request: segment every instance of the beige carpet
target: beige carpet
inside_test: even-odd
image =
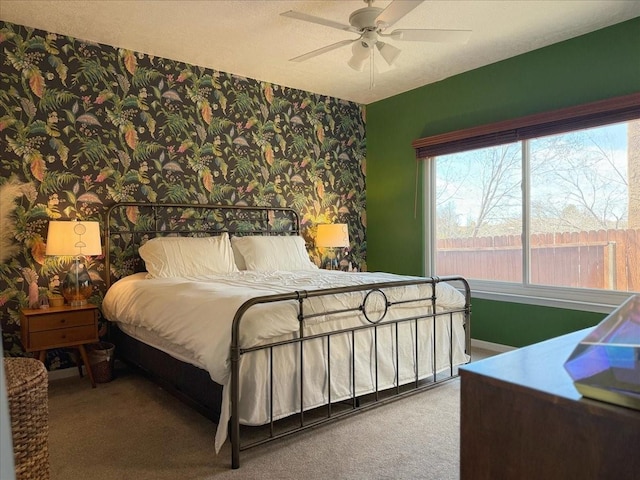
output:
[[[459,479],[459,379],[436,388],[307,432],[242,452],[240,470],[231,470],[229,442],[217,456],[213,449],[215,425],[189,408],[143,377],[119,370],[115,380],[91,389],[87,378],[69,378],[50,382],[50,456],[52,480],[78,480],[129,479],[133,480],[284,479]]]

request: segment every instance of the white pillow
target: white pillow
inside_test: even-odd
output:
[[[244,236],[231,238],[232,247],[237,259],[240,254],[245,265],[246,270],[263,271],[277,271],[314,270],[318,268],[309,258],[303,237],[297,236]]]
[[[233,272],[237,271],[228,234],[224,233],[218,236],[206,237],[158,237],[151,239],[139,248],[139,254],[145,263],[149,278],[166,278],[198,276]]]
[[[231,237],[231,242],[234,259],[236,266],[239,270],[247,270],[246,264],[243,256],[240,252],[238,247],[237,247],[236,243],[239,237]]]

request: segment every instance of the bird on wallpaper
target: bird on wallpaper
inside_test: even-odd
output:
[[[39,302],[38,274],[32,269],[28,267],[24,267],[22,270],[22,274],[25,280],[29,286],[28,296],[29,300],[29,308],[35,308],[38,306]]]
[[[0,264],[4,263],[17,253],[19,247],[14,243],[15,231],[15,220],[13,217],[13,213],[16,207],[15,199],[26,193],[26,188],[31,184],[19,182],[14,176],[5,183],[0,186]]]

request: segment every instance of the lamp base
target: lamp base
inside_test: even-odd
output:
[[[68,302],[70,306],[81,306],[89,304],[87,303],[89,302],[85,299],[81,299],[83,300],[72,300]]]
[[[324,247],[331,251],[330,252],[325,263],[325,269],[332,270],[340,270],[340,249],[331,247]],[[328,263],[328,269],[326,266]]]
[[[90,277],[85,265],[76,258],[69,270],[61,286],[61,293],[69,305],[74,306],[80,306],[88,304],[87,300],[91,295],[93,291],[93,285]]]

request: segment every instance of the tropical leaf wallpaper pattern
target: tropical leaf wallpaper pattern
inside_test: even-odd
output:
[[[30,191],[16,200],[15,219],[19,254],[0,266],[0,317],[6,354],[23,355],[19,337],[19,309],[27,305],[29,286],[36,282],[40,291],[55,290],[69,263],[44,255],[48,220],[56,219],[100,220],[108,207],[119,201],[177,202],[291,206],[300,212],[307,244],[312,245],[317,223],[340,222],[349,224],[351,247],[346,260],[359,269],[366,269],[365,158],[366,153],[364,107],[357,104],[132,51],[90,42],[0,21],[0,184],[13,180],[31,184]],[[101,258],[91,259],[90,271],[98,287],[92,301],[100,303],[103,293],[104,264]],[[48,357],[53,369],[68,364],[62,352],[53,351]]]

